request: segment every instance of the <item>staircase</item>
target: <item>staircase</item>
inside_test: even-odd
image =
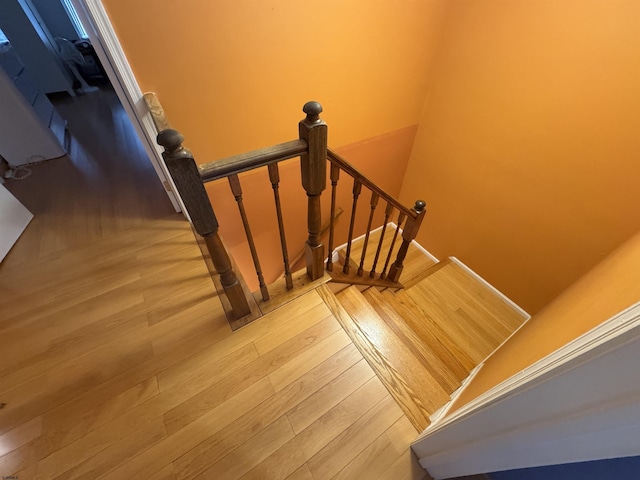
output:
[[[489,286],[455,258],[449,258],[437,263],[419,249],[414,242],[407,255],[404,274],[408,278],[404,289],[371,287],[330,283],[316,288],[322,298],[416,428],[421,431],[429,425],[431,415],[449,402],[452,395],[475,368],[479,365],[512,333],[529,317]]]
[[[298,125],[298,139],[197,166],[191,152],[182,145],[184,138],[178,131],[170,129],[155,95],[146,93],[145,98],[159,132],[158,143],[164,147],[164,161],[189,215],[231,328],[235,330],[295,300],[311,290],[316,290],[416,428],[421,431],[429,425],[431,416],[449,402],[452,395],[478,366],[529,317],[525,313],[453,257],[439,263],[414,242],[426,212],[424,201],[418,199],[412,207],[404,206],[327,146],[327,124],[319,117],[323,107],[317,102],[308,102],[303,109],[306,116]],[[273,192],[285,277],[270,286],[266,284],[244,201],[240,173],[266,167]],[[219,223],[203,184],[220,179],[227,179],[239,211],[260,289],[250,293],[218,233]],[[291,273],[280,195],[280,178],[278,163],[295,157],[300,157],[302,186],[307,196],[307,238],[305,246],[306,271]],[[334,241],[345,236],[336,227],[339,205],[346,198],[339,195],[338,186],[341,173],[351,187],[351,212],[345,246],[334,248]],[[321,203],[324,189],[330,190],[330,203],[327,250],[324,245]],[[365,223],[364,236],[353,238]]]

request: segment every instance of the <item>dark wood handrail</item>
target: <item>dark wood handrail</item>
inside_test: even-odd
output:
[[[307,152],[308,145],[306,141],[302,139],[295,140],[259,149],[200,165],[198,168],[203,182],[208,182],[227,177],[232,174],[236,174],[299,156]]]
[[[337,165],[350,176],[358,180],[358,182],[364,186],[395,207],[395,208],[411,218],[416,218],[417,214],[412,209],[405,206],[392,196],[384,191],[372,181],[365,176],[347,161],[331,148],[328,148],[328,159],[333,163]]]

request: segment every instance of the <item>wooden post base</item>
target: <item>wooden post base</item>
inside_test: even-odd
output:
[[[316,280],[320,278],[324,275],[324,262],[325,256],[324,245],[322,244],[316,246],[312,246],[306,241],[306,252],[305,250],[307,273],[308,277],[312,280]]]
[[[387,276],[388,280],[392,281],[393,282],[398,282],[404,266],[398,267],[394,264],[392,264],[391,268],[390,266],[389,272]]]

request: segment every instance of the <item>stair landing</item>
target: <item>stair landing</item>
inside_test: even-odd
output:
[[[415,257],[406,264],[412,273],[410,286],[401,290],[368,288],[362,291],[353,285],[335,294],[326,284],[316,289],[329,308],[416,428],[421,431],[429,425],[431,415],[449,402],[451,394],[460,387],[464,379],[529,317],[509,303],[454,259],[447,259],[427,269],[410,267]]]

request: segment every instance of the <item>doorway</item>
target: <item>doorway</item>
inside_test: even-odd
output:
[[[171,216],[177,210],[169,199],[153,165],[149,160],[149,154],[119,97],[106,69],[102,69],[100,62],[88,38],[83,38],[76,29],[77,38],[68,39],[79,44],[79,54],[91,56],[92,61],[84,72],[81,63],[78,69],[89,88],[74,81],[72,93],[67,90],[61,93],[48,92],[47,96],[66,125],[67,136],[62,141],[67,155],[29,165],[20,174],[7,179],[5,187],[35,215],[24,236],[5,260],[14,264],[30,259],[42,257],[62,249],[74,247],[138,225],[147,220]],[[63,8],[65,0],[47,0],[43,5],[50,9],[55,4],[58,8],[58,31],[50,32],[52,36],[58,36],[62,19],[59,12],[67,14]],[[47,13],[39,19],[47,29]],[[73,21],[68,15],[65,20],[68,27]],[[37,0],[30,5],[37,10]],[[12,0],[22,5],[23,0]],[[13,39],[6,31],[9,42]]]

